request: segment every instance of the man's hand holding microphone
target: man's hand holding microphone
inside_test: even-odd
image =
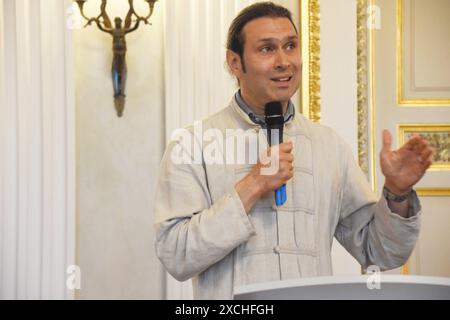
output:
[[[235,189],[239,195],[247,213],[249,213],[256,201],[269,192],[275,192],[275,202],[277,206],[283,205],[286,200],[286,182],[293,177],[294,171],[293,163],[294,157],[292,153],[293,147],[292,142],[282,142],[283,138],[284,117],[283,116],[281,103],[276,102],[266,104],[265,109],[268,142],[271,147],[264,152],[258,162],[246,176],[235,185]]]

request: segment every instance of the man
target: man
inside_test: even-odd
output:
[[[269,152],[278,154],[279,160],[275,174],[267,175],[262,173],[264,166],[260,163],[243,165],[225,162],[220,164],[207,161],[206,149],[211,145],[203,145],[193,127],[187,128],[195,145],[186,147],[179,141],[171,141],[162,161],[155,202],[156,251],[158,256],[170,274],[181,281],[193,278],[194,297],[202,299],[232,298],[234,287],[253,283],[332,274],[330,253],[333,236],[365,267],[375,264],[384,270],[401,266],[411,254],[419,232],[421,208],[413,186],[423,175],[431,163],[432,152],[427,142],[420,137],[414,137],[397,151],[390,151],[391,136],[388,131],[383,131],[383,149],[380,154],[386,189],[380,200],[376,198],[356,163],[348,146],[331,129],[311,122],[295,113],[291,98],[299,86],[301,63],[297,32],[288,9],[267,2],[255,4],[243,10],[234,20],[229,29],[226,59],[231,72],[236,76],[240,88],[227,107],[202,122],[203,131],[214,129],[214,135],[208,135],[208,141],[219,141],[224,135],[227,143],[230,138],[226,130],[237,129],[235,136],[264,127],[264,104],[273,101],[282,101],[285,123],[284,143]],[[287,200],[283,206],[275,206],[273,192],[283,184],[287,186]],[[178,163],[173,155],[181,151],[190,156],[201,154],[200,161]]]

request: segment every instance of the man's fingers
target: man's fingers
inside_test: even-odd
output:
[[[420,144],[423,139],[422,137],[418,135],[415,135],[407,141],[402,147],[408,150],[415,151],[415,150]]]
[[[384,129],[382,132],[382,140],[383,144],[382,151],[389,151],[391,150],[392,138],[391,134],[389,130]]]
[[[269,148],[264,152],[260,156],[259,161],[263,167],[270,167],[275,159],[277,164],[283,161],[289,162],[291,165],[295,158],[291,152],[293,148],[292,142],[287,142],[277,145],[273,146]]]
[[[293,145],[291,141],[283,143],[282,143],[278,145],[280,150],[280,151],[285,152],[291,152],[293,148]]]
[[[433,150],[431,148],[427,148],[425,149],[421,152],[420,157],[423,159],[427,159],[433,154]]]
[[[417,156],[417,158],[423,165],[427,159],[433,154],[434,150],[430,145],[428,141],[423,138],[419,136],[415,136],[406,144],[405,144],[404,148],[415,153]]]
[[[283,143],[276,145],[275,145],[269,148],[265,151],[263,152],[269,157],[273,155],[271,154],[276,154],[291,153],[291,152],[293,148],[292,142],[285,142],[287,143]]]
[[[414,148],[415,151],[422,154],[424,152],[427,150],[431,150],[430,145],[426,140],[423,139],[417,143]]]
[[[281,153],[280,156],[280,161],[287,161],[292,163],[294,161],[294,157],[292,153]]]
[[[423,170],[425,171],[432,165],[433,161],[433,154],[432,154],[427,157],[429,158],[422,158],[424,159],[420,161],[420,165],[422,169]],[[421,158],[420,156],[419,158]]]
[[[431,154],[427,159],[424,164],[425,168],[428,169],[431,165],[433,162],[433,154]]]

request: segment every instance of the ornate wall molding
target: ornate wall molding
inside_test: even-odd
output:
[[[450,170],[450,123],[445,123],[441,124],[435,123],[419,123],[415,124],[397,124],[397,135],[398,147],[402,146],[403,144],[415,134],[418,134],[427,139],[434,151],[433,163],[427,171],[435,171]]]
[[[309,10],[309,20],[308,24],[309,28],[309,48],[308,46],[309,54],[309,118],[315,122],[320,122],[321,117],[320,94],[321,87],[320,84],[320,5],[319,0],[309,0],[308,6]]]
[[[360,166],[368,179],[369,177],[369,147],[368,143],[369,139],[368,134],[368,102],[367,104],[368,82],[367,55],[367,9],[368,7],[367,0],[357,0],[357,104],[358,138],[358,160]]]
[[[428,98],[424,97],[420,98],[407,97],[405,93],[405,68],[408,64],[405,60],[405,21],[404,14],[411,14],[411,20],[414,20],[414,15],[410,12],[405,12],[405,0],[396,0],[396,33],[397,37],[396,56],[396,69],[397,79],[396,83],[397,101],[398,106],[405,107],[446,107],[450,106],[450,97],[440,98]],[[448,88],[444,87],[442,88],[433,88],[436,90],[448,90]],[[414,43],[415,39],[414,33],[410,36],[413,43]],[[415,1],[411,1],[410,5],[414,8]],[[414,63],[409,63],[411,64],[410,68],[414,69]],[[414,32],[414,30],[410,30],[410,32]]]

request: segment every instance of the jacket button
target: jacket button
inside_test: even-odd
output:
[[[280,247],[279,246],[275,246],[273,250],[275,251],[273,252],[279,254],[280,252]]]

